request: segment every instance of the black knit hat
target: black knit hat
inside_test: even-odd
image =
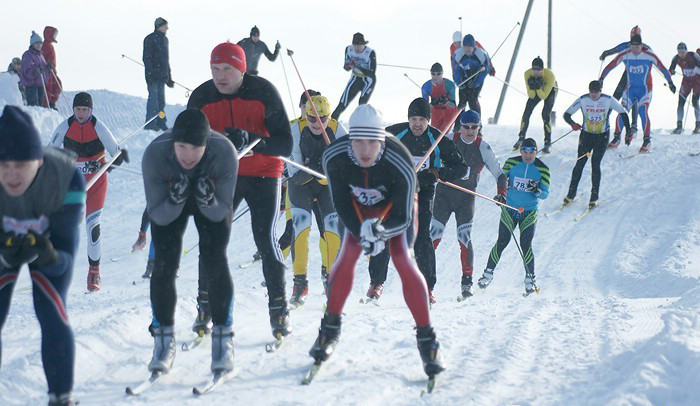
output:
[[[200,109],[187,109],[178,115],[173,126],[172,131],[173,141],[187,143],[196,146],[206,146],[211,133],[209,122],[205,114]]]
[[[251,28],[250,34],[251,38],[253,36],[260,36],[260,31],[258,27],[256,26],[255,26]]]
[[[420,116],[430,120],[431,116],[431,110],[429,102],[421,97],[420,97],[413,100],[410,104],[408,110],[408,117]]]
[[[353,45],[365,45],[370,41],[366,41],[364,38],[363,34],[358,32],[353,35],[352,44]]]
[[[90,94],[85,92],[79,92],[81,93],[77,93],[74,97],[73,104],[72,108],[79,107],[87,107],[91,109],[93,108],[93,103],[92,98]]]
[[[16,106],[6,105],[0,119],[0,161],[29,161],[43,158],[43,149],[39,134],[29,115]]]
[[[544,64],[542,59],[539,56],[532,60],[532,68],[537,68],[542,69],[544,68]]]
[[[163,25],[169,24],[168,23],[168,21],[161,17],[159,17],[155,20],[154,25],[156,29],[157,29]]]
[[[443,72],[443,68],[441,64],[436,62],[436,63],[433,64],[430,70],[431,73],[438,73],[442,74]]]
[[[635,34],[631,37],[630,44],[633,45],[641,45],[642,43],[642,39],[640,34]]]
[[[532,138],[526,138],[521,145],[521,148],[528,147],[533,147],[536,149],[537,149],[537,145],[536,141]]]
[[[307,101],[306,92],[302,92],[300,99],[299,106],[301,108],[305,108]],[[311,97],[318,95],[321,95],[321,93],[317,91],[308,88],[308,92]]]
[[[594,80],[589,83],[589,91],[601,91],[602,89],[602,85],[600,81],[598,80]]]

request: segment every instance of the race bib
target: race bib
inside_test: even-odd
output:
[[[96,173],[100,168],[102,166],[100,162],[98,161],[84,161],[82,162],[76,162],[76,167],[83,175]]]
[[[356,201],[362,205],[367,206],[371,206],[375,205],[380,202],[385,198],[382,192],[378,190],[374,189],[367,189],[354,186],[350,185],[352,194]]]
[[[3,216],[2,220],[3,230],[8,233],[13,232],[16,234],[26,234],[31,230],[38,234],[42,234],[49,228],[49,219],[43,214],[39,219],[30,219],[20,220],[7,216]]]
[[[413,156],[413,160],[414,168],[418,165],[423,158],[422,156],[417,156],[419,157]],[[418,168],[418,171],[420,171],[428,169],[429,165],[428,160],[427,160],[420,166],[422,167]]]
[[[528,185],[528,184],[530,180],[526,178],[514,177],[514,184],[513,186],[515,190],[522,191],[527,191]]]

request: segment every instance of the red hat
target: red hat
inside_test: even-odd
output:
[[[213,64],[225,63],[242,72],[246,72],[246,58],[245,53],[241,46],[229,42],[225,42],[216,46],[211,53],[210,63]]]

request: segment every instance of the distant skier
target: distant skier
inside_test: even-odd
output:
[[[455,65],[455,61],[453,57],[456,51],[462,47],[462,42],[463,38],[461,30],[454,32],[452,37],[453,41],[450,47],[450,54],[451,68],[454,72]],[[494,77],[496,72],[491,60],[489,60],[489,75]],[[476,47],[480,49],[485,51],[485,49],[480,42],[475,40]]]
[[[484,50],[477,47],[475,39],[472,34],[466,34],[462,42],[462,48],[458,49],[453,56],[454,62],[453,76],[455,82],[459,89],[459,102],[458,107],[462,108],[469,104],[469,108],[480,114],[481,110],[478,98],[483,86],[486,77],[490,70],[490,59],[488,55]]]
[[[41,349],[49,396],[49,406],[73,406],[71,391],[73,387],[75,350],[73,333],[68,320],[66,300],[73,271],[73,265],[79,238],[79,230],[85,198],[85,180],[76,168],[72,154],[50,148],[42,148],[39,134],[29,116],[15,106],[6,106],[0,120],[0,209],[3,219],[0,229],[0,331],[9,311],[13,291],[21,268],[24,264],[28,265],[33,285],[33,304],[41,329],[42,344]],[[32,329],[23,319],[23,330]],[[9,372],[5,371],[8,380],[13,379]]]
[[[338,120],[340,116],[357,94],[360,92],[359,105],[366,104],[369,100],[376,84],[376,54],[373,49],[366,46],[369,41],[365,40],[363,34],[358,32],[353,35],[352,44],[346,47],[344,57],[344,63],[343,68],[347,71],[351,71],[351,77],[342,94],[338,105],[331,115],[333,119]]]
[[[508,177],[507,197],[501,194],[497,195],[497,200],[516,208],[525,208],[522,213],[503,207],[500,222],[497,241],[490,253],[486,268],[478,282],[480,288],[486,288],[492,281],[494,272],[503,251],[509,243],[515,227],[519,225],[520,233],[520,244],[525,265],[525,293],[529,294],[537,290],[535,275],[535,265],[532,244],[538,212],[538,200],[547,198],[550,186],[550,170],[540,159],[536,158],[537,146],[535,139],[527,138],[523,142],[520,148],[520,156],[512,157],[506,160],[503,169],[504,174]]]
[[[49,145],[58,148],[63,148],[73,151],[78,155],[77,166],[88,183],[107,161],[105,151],[114,157],[120,150],[119,145],[109,129],[93,115],[93,102],[90,93],[81,92],[75,95],[73,102],[73,115],[59,125],[54,132]],[[86,229],[88,238],[87,249],[89,268],[87,278],[87,288],[89,292],[100,291],[101,230],[100,226],[102,212],[105,203],[108,181],[107,173],[103,173],[87,192]],[[112,165],[118,166],[125,162],[129,162],[128,150],[121,149],[121,153]]]
[[[540,101],[544,101],[542,112],[542,118],[544,126],[544,146],[541,152],[545,154],[551,152],[551,114],[555,101],[558,92],[556,79],[552,71],[544,68],[543,60],[538,56],[532,62],[532,67],[524,73],[524,77],[527,91],[528,98],[522,118],[518,136],[518,140],[513,147],[517,150],[526,136],[530,117],[536,106]]]
[[[693,95],[691,101],[695,114],[695,128],[692,134],[700,134],[700,55],[691,51],[688,52],[686,43],[680,42],[677,47],[677,55],[673,57],[669,71],[674,76],[676,65],[682,69],[683,78],[679,92],[679,98],[677,110],[677,128],[671,133],[676,134],[681,134],[683,129],[684,106],[687,98],[692,91]]]
[[[253,76],[258,76],[258,64],[261,56],[264,54],[270,62],[274,62],[278,56],[281,46],[278,40],[276,43],[274,49],[274,53],[270,52],[266,44],[260,38],[260,29],[255,25],[250,32],[250,36],[239,41],[238,45],[242,47],[246,56],[246,73]]]
[[[581,157],[592,151],[592,186],[589,207],[592,208],[596,206],[598,201],[601,176],[600,164],[605,153],[609,139],[609,115],[614,110],[619,113],[624,124],[626,134],[629,134],[631,130],[628,116],[624,108],[613,98],[608,95],[602,94],[602,85],[600,81],[595,80],[589,83],[589,93],[578,98],[564,113],[564,120],[571,126],[573,131],[580,131],[577,155],[579,158],[573,170],[568,193],[564,200],[564,205],[571,203],[575,198],[579,181],[588,157]],[[574,122],[571,117],[578,110],[582,111],[583,125]]]
[[[58,34],[58,30],[54,27],[46,26],[43,32],[44,36],[44,40],[41,51],[48,64],[48,79],[46,83],[46,87],[47,97],[49,104],[47,107],[57,110],[56,105],[62,91],[62,83],[57,73],[57,62],[56,55],[53,43],[57,43],[56,38]]]
[[[432,377],[445,369],[438,341],[431,325],[428,307],[428,292],[426,284],[412,257],[411,247],[415,234],[415,208],[414,203],[417,187],[414,165],[411,155],[398,139],[386,135],[382,114],[370,104],[358,106],[349,119],[350,128],[348,137],[339,138],[326,149],[323,156],[323,167],[326,174],[336,210],[346,230],[339,257],[333,266],[329,279],[328,303],[317,338],[309,353],[317,363],[327,360],[339,342],[343,307],[351,290],[356,263],[362,252],[368,255],[378,255],[387,245],[403,286],[404,297],[417,325],[417,342],[425,373]]]
[[[651,130],[649,116],[649,110],[652,94],[651,66],[656,67],[664,76],[672,93],[675,93],[676,89],[670,74],[658,57],[650,50],[643,50],[642,38],[639,34],[635,34],[630,41],[630,49],[622,52],[604,68],[600,77],[601,82],[619,63],[624,63],[628,78],[627,86],[621,100],[622,106],[629,111],[633,105],[637,105],[643,128],[644,137],[640,152],[649,152],[651,145]],[[619,114],[616,123],[615,136],[609,145],[612,148],[616,148],[620,142],[620,134],[623,123]],[[625,144],[629,146],[635,134],[626,134]]]
[[[445,227],[451,216],[454,212],[456,223],[457,238],[459,242],[462,275],[461,286],[461,295],[466,298],[473,294],[472,285],[474,251],[471,234],[475,211],[475,196],[455,189],[443,184],[438,184],[436,188],[430,234],[435,250],[441,242]],[[467,165],[467,174],[460,179],[452,182],[457,185],[475,191],[483,168],[486,167],[496,179],[497,196],[506,196],[507,179],[494,152],[488,143],[479,137],[481,125],[479,113],[469,110],[460,115],[461,129],[454,136],[454,143],[457,149],[464,159]]]
[[[45,104],[46,96],[44,89],[47,81],[50,74],[48,64],[41,51],[43,44],[43,39],[33,30],[30,39],[30,47],[22,56],[22,61],[20,79],[20,85],[24,86],[27,104],[29,106],[42,106]]]
[[[442,65],[436,62],[431,68],[431,80],[425,82],[421,88],[423,98],[431,103],[431,125],[440,131],[444,130],[452,124],[449,120],[457,113],[456,100],[456,87],[454,82],[443,77],[443,70]]]
[[[182,239],[190,217],[194,218],[199,237],[200,265],[208,281],[210,302],[208,304],[213,322],[211,372],[230,372],[233,368],[232,314],[233,288],[226,252],[231,232],[233,196],[237,181],[238,161],[232,143],[216,131],[211,131],[206,116],[198,109],[187,109],[178,115],[171,131],[167,131],[152,141],[144,152],[142,167],[148,213],[152,222],[151,233],[155,249],[155,265],[150,283],[150,293],[153,318],[149,330],[154,338],[153,356],[148,366],[150,372],[168,372],[172,365],[175,354],[174,319],[176,304],[176,275],[182,249]]]
[[[172,88],[174,87],[169,61],[169,41],[166,35],[169,28],[168,22],[163,17],[158,17],[154,23],[155,30],[144,38],[142,59],[145,69],[145,79],[147,83],[148,94],[146,118],[146,121],[156,116],[155,119],[148,124],[144,129],[156,131],[165,131],[168,129],[167,122],[167,118],[161,118],[156,115],[165,109],[165,86]]]

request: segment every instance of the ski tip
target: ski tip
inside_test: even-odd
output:
[[[134,396],[138,395],[138,394],[134,392],[134,390],[130,387],[126,387],[125,392],[126,394],[130,396]]]
[[[192,390],[193,395],[196,396],[201,396],[203,393],[199,388],[195,387]]]

